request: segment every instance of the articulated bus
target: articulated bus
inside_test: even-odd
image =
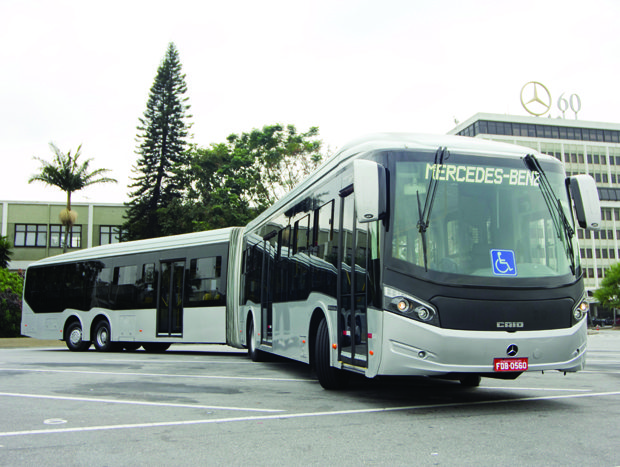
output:
[[[234,260],[230,259],[240,241],[242,231],[239,227],[219,230],[108,245],[72,252],[38,261],[27,269],[22,312],[21,334],[37,338],[64,340],[69,350],[82,351],[93,345],[99,351],[122,349],[135,350],[141,346],[147,351],[164,351],[173,343],[206,343],[239,345],[237,335],[226,336],[226,322],[233,323],[235,316],[227,316],[227,310],[235,310],[235,295],[226,292],[238,282]]]
[[[484,377],[513,379],[526,371],[578,371],[586,364],[587,306],[575,232],[577,226],[596,230],[602,218],[594,179],[584,174],[567,178],[560,161],[527,148],[464,137],[382,134],[352,142],[246,227],[125,243],[69,253],[37,262],[27,269],[21,333],[32,337],[64,339],[71,350],[84,350],[93,343],[98,350],[127,349],[165,350],[172,342],[222,343],[246,349],[255,362],[270,353],[313,365],[323,388],[341,388],[351,371],[370,378],[380,375],[416,375],[452,378],[474,387]]]
[[[349,144],[291,192],[248,225],[244,230],[239,317],[249,354],[256,361],[266,352],[313,364],[322,387],[336,388],[344,384],[348,371],[371,377],[379,375],[420,375],[449,377],[471,386],[479,385],[480,377],[515,378],[525,371],[557,370],[568,372],[581,370],[585,364],[587,304],[576,242],[573,202],[581,228],[598,228],[601,217],[598,195],[592,178],[584,174],[567,179],[561,161],[527,148],[462,137],[386,134]]]

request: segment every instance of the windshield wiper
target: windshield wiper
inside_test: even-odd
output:
[[[429,225],[431,213],[436,193],[440,169],[443,164],[449,157],[449,151],[444,147],[440,147],[435,154],[433,169],[430,178],[423,210],[421,204],[419,191],[416,192],[417,196],[418,209],[419,213],[419,219],[417,225],[418,230],[422,237],[423,251],[425,271],[428,272],[427,248],[426,233]]]
[[[551,185],[546,175],[537,159],[534,155],[526,155],[524,158],[525,165],[530,171],[539,173],[538,184],[552,219],[557,234],[563,244],[565,253],[570,261],[570,265],[573,275],[576,273],[575,268],[575,256],[572,239],[575,232],[566,216],[560,200],[555,194]]]

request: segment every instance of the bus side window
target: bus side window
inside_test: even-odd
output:
[[[307,252],[309,245],[310,221],[310,215],[307,215],[295,223],[294,239],[293,250],[293,254],[302,253]]]
[[[137,295],[136,291],[137,273],[137,265],[129,265],[114,268],[114,280],[115,294],[114,304],[116,309],[133,309],[135,305]]]
[[[187,283],[188,290],[186,294],[186,306],[215,306],[225,304],[225,291],[221,290],[221,280],[222,256],[215,257],[195,258],[190,261],[189,280]]]
[[[154,307],[157,276],[154,263],[142,264],[142,273],[141,278],[136,282],[137,290],[137,307],[143,309],[146,305],[150,307]]]
[[[262,262],[263,255],[262,250],[258,244],[250,245],[249,243],[246,252],[245,290],[243,302],[250,301],[256,303],[260,303],[260,286]]]
[[[314,240],[314,255],[319,259],[313,265],[313,289],[316,289],[331,296],[336,296],[337,283],[336,278],[337,273],[338,247],[338,238],[334,234],[334,199],[319,208],[315,215]]]
[[[99,273],[97,277],[95,288],[96,288],[95,297],[96,295],[96,306],[99,307],[111,309],[112,307],[110,301],[110,288],[112,283],[113,275],[113,268],[109,267],[104,267]]]

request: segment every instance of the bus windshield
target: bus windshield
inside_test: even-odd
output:
[[[546,203],[539,185],[539,173],[529,169],[521,158],[487,157],[456,154],[445,155],[440,164],[432,153],[395,153],[393,169],[393,214],[391,218],[391,260],[394,267],[405,270],[421,278],[457,284],[488,285],[510,285],[506,280],[513,280],[513,285],[535,285],[537,277],[573,282],[579,269],[574,236],[570,203],[564,182],[565,178],[561,165],[542,160],[541,165],[559,203]],[[571,225],[561,225],[555,220],[560,216],[561,209]],[[426,205],[433,209],[422,209]]]

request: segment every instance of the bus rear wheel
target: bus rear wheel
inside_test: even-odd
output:
[[[105,320],[98,322],[95,328],[95,334],[94,345],[97,351],[104,352],[109,352],[114,350],[113,342],[112,344],[111,340],[111,336],[110,327],[109,323]]]
[[[331,366],[330,361],[330,354],[331,352],[328,328],[326,319],[323,318],[318,327],[316,335],[315,352],[315,361],[316,371],[319,382],[324,389],[341,389],[345,387],[348,379],[346,373],[342,370],[337,369]]]
[[[140,348],[142,344],[133,342],[129,343],[130,342],[125,342],[127,343],[123,343],[123,349],[127,351],[131,352],[135,351]]]
[[[83,334],[81,324],[78,322],[73,322],[68,326],[67,331],[66,344],[69,350],[74,351],[85,351],[90,347],[91,343],[90,341],[83,341]]]
[[[146,352],[153,353],[159,353],[164,352],[169,348],[171,344],[167,343],[152,342],[150,343],[143,343],[142,346]]]

